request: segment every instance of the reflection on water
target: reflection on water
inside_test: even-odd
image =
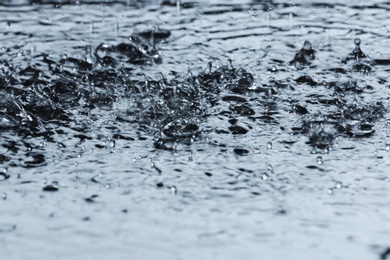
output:
[[[338,4],[317,2],[288,3],[273,1],[222,2],[130,1],[2,1],[0,8],[0,130],[0,189],[3,217],[0,221],[0,255],[10,259],[26,258],[34,251],[37,257],[79,257],[84,255],[126,257],[130,251],[134,259],[198,257],[202,259],[271,258],[311,259],[321,257],[325,259],[387,259],[389,232],[387,202],[389,181],[386,170],[389,163],[388,75],[390,58],[388,51],[387,6],[383,1]],[[43,251],[36,250],[49,246],[54,235],[59,244]]]

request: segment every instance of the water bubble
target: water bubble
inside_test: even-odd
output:
[[[354,43],[358,46],[359,46],[361,42],[360,38],[356,38],[354,41]]]
[[[267,149],[271,150],[272,148],[272,142],[268,142],[267,145]]]
[[[321,165],[322,163],[323,165],[323,158],[320,156],[318,156],[317,159],[317,164]]]

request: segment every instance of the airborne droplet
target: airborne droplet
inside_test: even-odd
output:
[[[317,164],[321,165],[322,163],[323,165],[323,160],[321,156],[318,156],[317,159]]]
[[[355,38],[354,43],[357,45],[355,46],[360,46],[361,41],[360,38]]]
[[[305,41],[303,46],[303,50],[304,50],[308,51],[312,49],[312,45],[311,42],[307,41]]]

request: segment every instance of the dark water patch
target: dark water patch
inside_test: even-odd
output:
[[[380,254],[380,258],[381,260],[385,260],[389,258],[390,256],[390,247],[389,247]]]
[[[0,181],[4,181],[10,178],[10,175],[5,172],[0,172]]]
[[[50,184],[43,187],[42,190],[46,192],[57,192],[59,189],[58,183],[52,183],[54,184]]]
[[[248,150],[244,148],[235,148],[234,151],[235,154],[242,156],[248,155],[249,154],[249,150]]]
[[[91,196],[84,199],[86,202],[91,203],[95,203],[96,202],[96,198],[100,197],[98,196],[100,195],[94,194],[92,195]]]

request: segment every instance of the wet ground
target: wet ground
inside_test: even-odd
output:
[[[389,67],[390,63],[388,18],[390,3],[383,1],[289,1],[201,1],[197,2],[131,1],[2,1],[0,7],[0,259],[11,259],[169,259],[390,259],[390,198],[388,168],[390,164]]]

